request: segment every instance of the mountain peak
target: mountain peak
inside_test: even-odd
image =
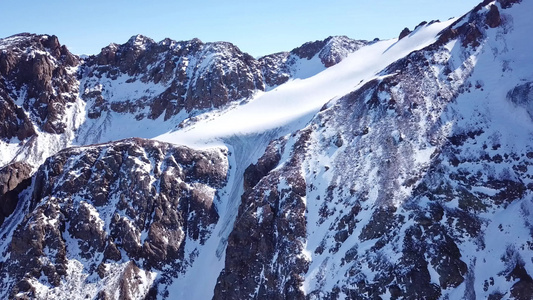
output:
[[[13,49],[17,48],[21,50],[25,50],[28,48],[32,48],[38,50],[44,50],[51,53],[54,57],[59,58],[60,55],[67,51],[65,46],[60,44],[57,36],[53,35],[39,34],[25,33],[21,33],[0,40],[0,50],[6,51],[9,49]]]
[[[155,41],[143,35],[139,34],[133,36],[128,40],[126,44],[132,47],[136,48],[143,49],[143,50],[148,46],[155,44]]]

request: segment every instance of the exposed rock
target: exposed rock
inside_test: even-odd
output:
[[[518,263],[509,275],[512,279],[519,280],[511,287],[511,294],[515,299],[522,300],[526,300],[530,299],[533,294],[533,280],[527,272],[524,267],[523,263]]]
[[[507,94],[507,99],[511,102],[516,105],[524,108],[528,113],[533,121],[533,82],[527,82],[517,86],[511,90]]]
[[[290,66],[296,63],[296,59],[291,57],[289,52],[281,52],[279,53],[273,54],[265,56],[259,59],[262,69],[264,80],[267,87],[269,86],[274,87],[282,84],[286,82],[290,79],[292,70],[291,70]]]
[[[301,162],[292,160],[280,169],[272,170],[279,158],[277,152],[282,150],[286,141],[281,140],[272,142],[264,156],[260,159],[258,164],[247,168],[246,173],[255,175],[245,175],[245,178],[254,178],[259,174],[264,174],[262,179],[256,184],[246,184],[246,189],[242,199],[234,229],[229,237],[225,261],[225,267],[218,279],[215,289],[214,299],[241,299],[255,297],[273,299],[305,299],[300,287],[303,281],[303,274],[307,271],[308,265],[306,258],[299,255],[304,247],[301,242],[305,237],[305,205],[303,201],[306,194],[305,180],[298,171]],[[303,133],[291,150],[300,153],[305,153],[305,137],[309,134]]]
[[[69,145],[73,137],[73,133],[79,126],[83,119],[80,115],[85,107],[78,97],[78,88],[77,69],[79,65],[79,59],[64,46],[60,45],[56,36],[40,35],[23,33],[9,37],[0,40],[0,115],[5,121],[0,126],[0,143],[3,147],[8,144],[17,145],[13,151],[8,151],[0,156],[0,166],[4,166],[13,161],[25,161],[32,165],[35,170],[47,157]]]
[[[210,234],[211,226],[218,221],[217,210],[213,202],[217,190],[225,185],[228,167],[225,152],[217,150],[200,151],[147,140],[132,139],[92,147],[67,149],[48,159],[34,177],[34,187],[30,198],[25,200],[29,210],[27,217],[15,228],[7,250],[12,259],[0,265],[3,274],[10,274],[11,281],[2,283],[2,290],[11,292],[11,296],[20,293],[31,295],[34,285],[32,280],[45,280],[57,291],[65,290],[64,280],[74,280],[67,273],[69,259],[76,257],[87,266],[79,272],[91,274],[97,270],[101,280],[114,280],[109,270],[119,264],[126,264],[119,287],[125,298],[144,293],[161,283],[155,283],[151,270],[158,270],[162,281],[178,276],[194,259],[194,255],[184,248],[187,242],[203,243]],[[139,286],[134,279],[139,276],[150,279]],[[10,188],[17,179],[12,176],[6,181]],[[111,293],[112,284],[101,288]],[[31,282],[23,286],[16,282]]]
[[[499,11],[496,5],[492,5],[491,4],[490,9],[486,16],[486,23],[489,27],[493,28],[497,27],[501,24],[501,20]]]
[[[280,53],[266,56],[258,60],[241,51],[232,44],[223,42],[211,43],[204,43],[197,39],[179,42],[167,39],[157,43],[146,37],[138,35],[133,37],[123,45],[112,44],[102,49],[101,53],[88,59],[84,66],[85,82],[81,88],[86,92],[81,96],[92,104],[89,110],[89,118],[98,118],[110,110],[122,113],[138,114],[141,119],[145,117],[155,119],[164,114],[165,120],[184,110],[188,112],[222,107],[230,102],[250,98],[256,90],[265,90],[266,86],[276,86],[285,82],[295,73],[291,68],[300,60],[308,60],[317,54],[325,67],[334,65],[367,42],[352,40],[346,37],[330,37],[324,40],[306,44],[293,50],[289,53]],[[127,77],[125,84],[146,85],[150,83],[160,86],[156,89],[148,86],[146,91],[119,103],[111,101],[113,90],[116,86],[112,82],[106,83],[106,78],[114,80]],[[149,114],[141,114],[145,107],[151,108]]]
[[[348,37],[344,36],[333,36],[335,37],[330,37],[325,40],[326,44],[323,48],[319,53],[319,57],[323,65],[328,68],[339,63],[351,53],[370,43],[366,41],[349,39]]]
[[[16,208],[18,201],[18,194],[24,189],[28,187],[31,182],[30,177],[32,173],[32,169],[31,166],[23,162],[17,162],[8,165],[0,169],[0,226],[1,226],[5,218],[9,216]]]
[[[6,90],[2,80],[0,80],[0,119],[4,121],[0,125],[0,140],[9,141],[13,138],[17,138],[21,141],[36,134],[35,131],[30,120],[21,107],[17,107],[9,95],[5,92]]]
[[[398,39],[402,39],[410,34],[411,32],[408,27],[404,28],[400,33]]]
[[[252,188],[264,177],[273,169],[277,166],[281,158],[282,145],[277,141],[270,144],[266,150],[264,155],[260,158],[256,164],[252,164],[245,169],[244,176],[244,180],[243,184],[246,191]]]
[[[94,105],[90,110],[90,118],[99,118],[104,111],[112,110],[116,112],[136,114],[148,107],[151,111],[145,116],[155,120],[164,113],[164,118],[168,119],[183,110],[188,111],[218,108],[232,101],[249,98],[257,90],[264,90],[258,63],[249,55],[242,52],[233,44],[222,42],[204,44],[198,39],[180,42],[166,39],[158,43],[141,35],[132,37],[127,43],[120,45],[112,44],[102,49],[101,53],[88,59],[84,67],[84,72],[87,76],[82,89],[86,91],[82,96]],[[125,85],[145,85],[147,90],[138,92],[138,96],[129,98],[124,102],[113,102],[114,89],[118,87],[113,81],[103,80],[106,78],[116,80],[120,78],[127,78]]]
[[[475,23],[470,23],[466,26],[463,26],[458,29],[461,31],[460,34],[463,38],[463,46],[465,47],[469,45],[473,47],[477,47],[480,45],[479,40],[482,36],[482,33]]]
[[[417,25],[414,30],[415,31],[420,28],[426,25],[428,25],[428,22],[427,21],[423,21]],[[434,20],[429,23],[430,25],[436,22],[438,22],[438,20]]]
[[[454,39],[459,38],[461,39],[463,47],[467,47],[469,45],[475,48],[480,45],[480,41],[484,36],[483,30],[481,29],[487,25],[492,28],[497,27],[501,24],[501,20],[499,10],[495,5],[491,5],[489,10],[486,14],[481,13],[481,9],[492,1],[485,0],[473,9],[471,13],[467,14],[460,18],[449,27],[443,30],[440,34],[438,45],[442,45]]]
[[[13,190],[16,189],[19,184],[30,177],[31,173],[31,167],[27,164],[23,162],[15,162],[1,169],[0,170],[0,197]]]
[[[29,112],[32,119],[45,131],[51,133],[63,133],[66,128],[64,117],[66,105],[75,101],[77,92],[76,75],[68,69],[74,67],[79,63],[77,57],[70,53],[66,47],[60,45],[56,36],[23,34],[5,38],[0,45],[2,52],[0,56],[0,76],[4,77],[6,85],[12,85],[15,89],[8,89],[9,97],[17,99],[19,94],[23,96],[23,107],[25,111]]]

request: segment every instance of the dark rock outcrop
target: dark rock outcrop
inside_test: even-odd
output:
[[[245,175],[245,190],[233,230],[229,237],[225,261],[225,267],[218,279],[215,291],[214,299],[247,299],[254,298],[277,299],[305,299],[300,287],[303,282],[303,275],[308,269],[308,260],[300,254],[303,249],[302,242],[306,234],[305,206],[306,186],[305,180],[298,170],[301,162],[294,158],[280,169],[273,170],[280,158],[279,154],[285,147],[286,140],[278,140],[272,142],[258,163],[247,168]],[[305,138],[300,138],[299,142],[293,146],[293,151],[305,153]]]
[[[398,39],[402,39],[410,34],[411,32],[408,27],[404,28],[400,33]]]
[[[21,141],[35,135],[35,130],[31,121],[25,113],[23,109],[15,105],[13,100],[6,92],[5,84],[0,78],[0,118],[3,122],[0,125],[0,139],[7,142],[14,138],[16,138]]]
[[[325,67],[329,67],[339,62],[349,54],[367,43],[353,40],[346,37],[330,37],[324,40],[305,44],[287,53],[280,53],[266,56],[258,60],[241,51],[234,45],[226,42],[204,43],[197,39],[179,42],[167,39],[157,43],[150,39],[138,34],[122,45],[112,44],[102,49],[101,53],[87,59],[84,68],[83,98],[91,103],[88,118],[99,118],[104,113],[110,111],[135,114],[139,120],[145,117],[155,119],[162,115],[167,119],[183,111],[190,112],[222,107],[230,102],[250,98],[256,90],[264,90],[268,86],[277,86],[287,81],[293,74],[291,68],[299,60],[308,60],[318,54]],[[144,92],[117,103],[113,98],[114,89],[119,87],[111,81],[98,88],[106,78],[114,80],[121,78],[126,81],[117,84],[132,85],[146,85]],[[141,113],[145,107],[149,107],[149,114]]]
[[[52,287],[60,287],[64,279],[69,279],[67,272],[69,259],[76,259],[86,266],[79,272],[98,273],[101,279],[114,280],[112,269],[119,265],[126,266],[120,284],[121,294],[143,294],[183,272],[194,259],[194,255],[184,249],[186,243],[191,242],[202,244],[210,234],[211,226],[219,220],[215,203],[216,191],[225,185],[228,170],[225,152],[216,150],[210,151],[195,151],[191,149],[148,140],[130,139],[109,144],[80,148],[67,149],[48,159],[35,175],[33,190],[29,199],[25,199],[28,211],[23,221],[15,228],[6,253],[11,258],[0,265],[3,274],[9,274],[11,281],[1,283],[3,291],[11,291],[10,295],[21,294],[30,295],[34,287],[33,280],[44,280]],[[151,280],[140,287],[131,280],[141,274]],[[151,270],[158,270],[161,281],[153,282]],[[102,289],[114,294],[110,285]],[[8,182],[10,187],[15,180],[11,178]]]
[[[70,53],[65,46],[60,45],[56,36],[25,34],[21,34],[9,37],[1,41],[0,46],[1,51],[0,58],[0,75],[3,79],[5,92],[12,98],[22,102],[24,110],[29,113],[32,120],[44,131],[50,133],[64,133],[67,126],[64,120],[65,109],[68,104],[74,102],[77,96],[76,74],[70,68],[77,66],[79,62],[77,57]],[[26,129],[22,136],[26,136],[31,133]],[[22,127],[30,127],[24,121]],[[0,96],[6,100],[5,96]]]
[[[523,0],[497,0],[497,1],[501,6],[504,10],[505,9],[512,7],[514,4],[519,3]]]
[[[23,162],[15,162],[0,169],[0,227],[4,221],[4,219],[13,213],[18,203],[18,195],[21,191],[29,186],[31,182],[32,168],[31,166]]]
[[[478,47],[482,38],[484,37],[484,27],[494,28],[500,26],[502,22],[499,10],[496,5],[491,5],[488,12],[481,12],[482,8],[492,1],[484,1],[474,8],[474,9],[471,13],[467,14],[460,18],[452,25],[441,32],[438,44],[441,45],[446,43],[451,40],[458,38],[462,41],[463,47],[469,46]]]
[[[533,82],[526,82],[515,87],[507,93],[507,99],[512,103],[518,106],[525,108],[532,120],[533,120]]]
[[[489,27],[493,28],[497,27],[501,24],[501,20],[499,11],[496,5],[492,5],[491,4],[490,9],[486,16],[486,23]]]

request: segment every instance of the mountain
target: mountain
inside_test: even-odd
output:
[[[286,82],[292,78],[307,78],[317,74],[321,71],[338,63],[348,56],[348,54],[352,53],[364,46],[370,44],[367,41],[355,40],[350,39],[344,36],[330,37],[322,41],[309,42],[289,52],[282,52],[269,55],[259,58],[259,62],[262,70],[267,88],[275,87]]]
[[[533,294],[533,197],[533,81],[530,33],[533,29],[529,16],[533,3],[515,0],[486,1],[460,18],[419,24],[413,31],[403,30],[398,39],[365,42],[339,37],[308,43],[294,50],[254,59],[229,43],[176,42],[167,39],[158,43],[139,35],[122,45],[110,44],[100,54],[82,59],[72,54],[52,36],[23,34],[0,40],[0,111],[4,121],[1,126],[0,209],[1,297],[12,299],[251,299],[530,299]]]
[[[21,34],[0,40],[1,91],[0,100],[3,104],[0,113],[6,121],[0,129],[0,148],[3,154],[0,162],[2,166],[12,161],[24,160],[37,167],[49,156],[68,146],[105,142],[130,137],[154,137],[155,132],[164,133],[175,128],[182,122],[210,110],[220,110],[251,98],[258,92],[273,87],[271,77],[284,77],[280,84],[300,73],[300,68],[306,69],[307,76],[311,76],[340,61],[364,42],[354,41],[344,37],[331,37],[325,40],[307,44],[294,50],[290,60],[276,60],[276,65],[270,66],[265,62],[265,58],[257,60],[240,50],[234,45],[226,42],[204,43],[197,39],[180,42],[166,39],[158,43],[141,35],[133,36],[125,45],[110,44],[97,55],[82,59],[70,53],[66,47],[59,44],[57,37],[46,35]],[[313,59],[315,55],[324,61],[316,64]]]
[[[11,291],[5,298],[16,298],[19,292],[24,292],[38,298],[67,298],[74,292],[82,297],[86,295],[119,295],[121,299],[139,297],[156,290],[150,288],[157,275],[158,280],[169,281],[180,274],[194,258],[197,251],[194,245],[204,243],[218,217],[215,207],[219,191],[226,185],[226,174],[228,170],[227,155],[223,150],[196,151],[189,148],[140,139],[130,139],[101,145],[66,149],[47,160],[39,169],[32,180],[32,192],[19,207],[21,211],[7,222],[4,227],[17,226],[10,234],[9,252],[11,257],[2,263],[0,269],[17,283],[13,287],[11,282],[2,285],[2,291]],[[47,290],[46,286],[60,286],[54,291]],[[126,258],[132,258],[138,261],[122,261]],[[136,265],[141,259],[145,265]],[[78,173],[64,172],[75,169]],[[146,271],[156,269],[164,272]],[[64,282],[62,278],[68,278],[68,283]],[[88,278],[86,272],[92,273]]]

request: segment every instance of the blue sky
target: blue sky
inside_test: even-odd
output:
[[[104,1],[100,0],[41,0],[21,1],[1,0],[2,14],[0,21],[0,38],[23,32],[54,34],[75,54],[95,54],[111,42],[124,43],[133,35],[142,34],[159,41],[167,37],[176,40],[188,40],[196,37],[205,42],[226,41],[234,43],[242,50],[256,57],[280,51],[288,51],[308,41],[321,40],[331,35],[346,35],[352,38],[370,40],[376,37],[383,39],[396,37],[404,27],[412,28],[422,21],[437,19],[443,20],[464,14],[482,0],[333,0],[329,1],[301,0],[253,0],[221,1],[203,0],[189,1],[155,0],[151,1],[125,0]]]

